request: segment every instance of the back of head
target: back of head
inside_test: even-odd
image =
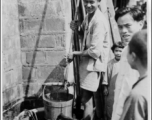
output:
[[[147,68],[147,30],[143,30],[138,32],[132,37],[132,39],[129,44],[129,51],[131,54],[133,51],[140,60],[142,65],[146,68]]]
[[[115,19],[116,21],[120,18],[118,17],[121,17],[129,13],[133,18],[134,20],[139,22],[140,21],[144,19],[144,14],[142,10],[141,11],[141,7],[135,6],[133,7],[125,7],[120,9],[116,11]]]

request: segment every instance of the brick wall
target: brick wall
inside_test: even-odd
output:
[[[2,9],[2,51],[2,92],[3,100],[2,104],[3,106],[3,111],[7,111],[9,109],[17,103],[22,99],[24,95],[22,77],[22,73],[21,56],[21,52],[19,31],[18,26],[19,26],[18,17],[17,0],[3,0],[2,3],[3,4]]]
[[[24,83],[24,87],[25,95],[26,97],[31,96],[37,94],[40,89],[40,88],[44,82],[53,81],[62,81],[63,79],[64,64],[65,65],[64,57],[68,49],[71,31],[70,32],[69,24],[71,20],[71,4],[70,0],[18,0],[19,23],[20,28],[21,56],[23,66],[22,67],[22,76]]]
[[[3,77],[2,76],[3,104],[3,119],[8,119],[12,120],[14,116],[20,112],[20,104],[24,99],[21,98],[32,96],[36,94],[39,90],[42,84],[42,83],[50,81],[63,81],[63,73],[65,66],[65,62],[64,55],[68,52],[71,33],[69,26],[71,19],[71,0],[3,0],[2,3],[2,63],[3,67],[2,71]]]

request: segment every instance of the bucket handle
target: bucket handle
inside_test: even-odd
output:
[[[61,86],[65,84],[61,82],[52,82],[50,83],[43,83],[44,86],[43,91],[43,99],[44,99],[48,102],[49,102],[46,97],[44,93],[46,86],[50,86],[55,85]]]

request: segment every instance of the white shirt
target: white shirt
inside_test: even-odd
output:
[[[123,110],[124,103],[126,99],[129,95],[133,85],[138,79],[139,75],[138,71],[135,70],[131,68],[128,62],[126,56],[127,58],[127,55],[128,47],[125,47],[122,54],[121,59],[118,63],[115,64],[113,68],[115,72],[118,72],[118,76],[117,77],[115,87],[116,85],[114,96],[114,103],[113,107],[112,120],[119,120],[122,114]]]

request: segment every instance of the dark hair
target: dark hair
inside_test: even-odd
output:
[[[141,62],[144,67],[147,67],[147,30],[143,30],[141,31],[136,33],[132,38],[129,44],[129,53],[130,53],[134,52],[138,58],[139,58]]]
[[[115,20],[117,21],[119,17],[121,17],[127,14],[128,13],[132,16],[134,20],[139,22],[140,21],[144,19],[144,14],[142,10],[141,11],[141,7],[137,6],[133,6],[135,7],[128,7],[120,8],[120,9],[116,11]]]
[[[115,48],[118,48],[116,47],[120,48],[124,48],[124,46],[122,42],[120,41],[118,42],[116,42],[111,48],[111,49],[114,53]]]
[[[144,14],[146,14],[147,10],[147,2],[146,2],[142,4],[141,7],[143,11]]]

